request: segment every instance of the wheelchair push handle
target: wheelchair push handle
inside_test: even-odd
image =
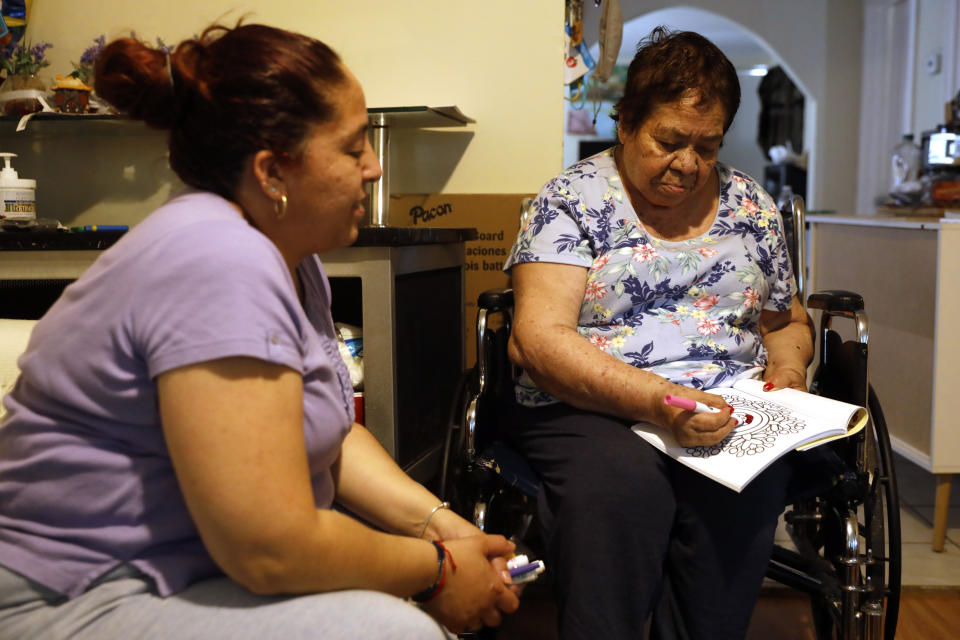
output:
[[[514,297],[512,288],[498,288],[484,291],[479,294],[477,304],[479,309],[490,311],[501,311],[512,307],[514,303]]]
[[[842,314],[853,314],[864,310],[864,302],[861,295],[854,292],[843,290],[827,290],[814,293],[810,295],[807,302],[807,306],[812,309],[818,309],[829,313]]]

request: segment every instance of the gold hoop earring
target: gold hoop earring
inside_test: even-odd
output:
[[[284,218],[286,214],[287,210],[287,206],[288,202],[286,194],[281,194],[280,199],[281,200],[275,201],[275,210],[276,216],[278,220]]]

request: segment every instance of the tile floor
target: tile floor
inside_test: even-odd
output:
[[[935,552],[931,550],[933,517],[936,482],[935,476],[900,456],[895,456],[895,468],[897,472],[901,504],[901,527],[903,542],[903,585],[908,586],[960,586],[960,473],[954,476],[950,502],[946,543],[943,552]]]
[[[960,587],[960,473],[954,479],[951,495],[946,545],[943,552],[935,552],[931,549],[933,516],[936,481],[936,477],[899,455],[895,455],[895,468],[897,473],[901,505],[901,527],[903,560],[902,583],[904,587]],[[776,537],[778,543],[789,544],[789,539],[782,522]],[[768,587],[779,586],[768,581]]]

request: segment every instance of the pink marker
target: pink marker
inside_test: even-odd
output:
[[[667,394],[664,398],[664,403],[668,405],[676,407],[696,413],[716,413],[721,411],[720,409],[683,397]]]

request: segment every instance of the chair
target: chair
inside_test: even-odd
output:
[[[790,498],[784,517],[796,550],[776,545],[766,576],[810,596],[817,639],[892,639],[896,629],[899,605],[901,561],[899,508],[891,448],[882,409],[868,379],[868,321],[860,295],[845,291],[823,291],[808,296],[807,307],[820,314],[817,363],[810,387],[812,392],[869,408],[870,425],[857,435],[813,449],[790,485]],[[513,291],[507,288],[483,292],[478,299],[477,330],[477,365],[465,374],[452,409],[441,476],[440,494],[454,505],[455,509],[485,531],[505,534],[522,545],[535,517],[539,480],[525,461],[498,438],[499,417],[507,403],[513,402],[513,382],[516,372],[505,351],[512,321]],[[806,296],[804,229],[804,207],[802,197],[794,196],[790,215],[783,216],[802,301]],[[835,318],[852,320],[855,337],[845,341],[832,325]]]
[[[36,321],[30,320],[22,320],[1,318],[0,323],[0,401],[12,389],[19,374],[17,363],[19,357],[25,349],[34,325]],[[0,402],[0,420],[1,422],[7,411]]]

